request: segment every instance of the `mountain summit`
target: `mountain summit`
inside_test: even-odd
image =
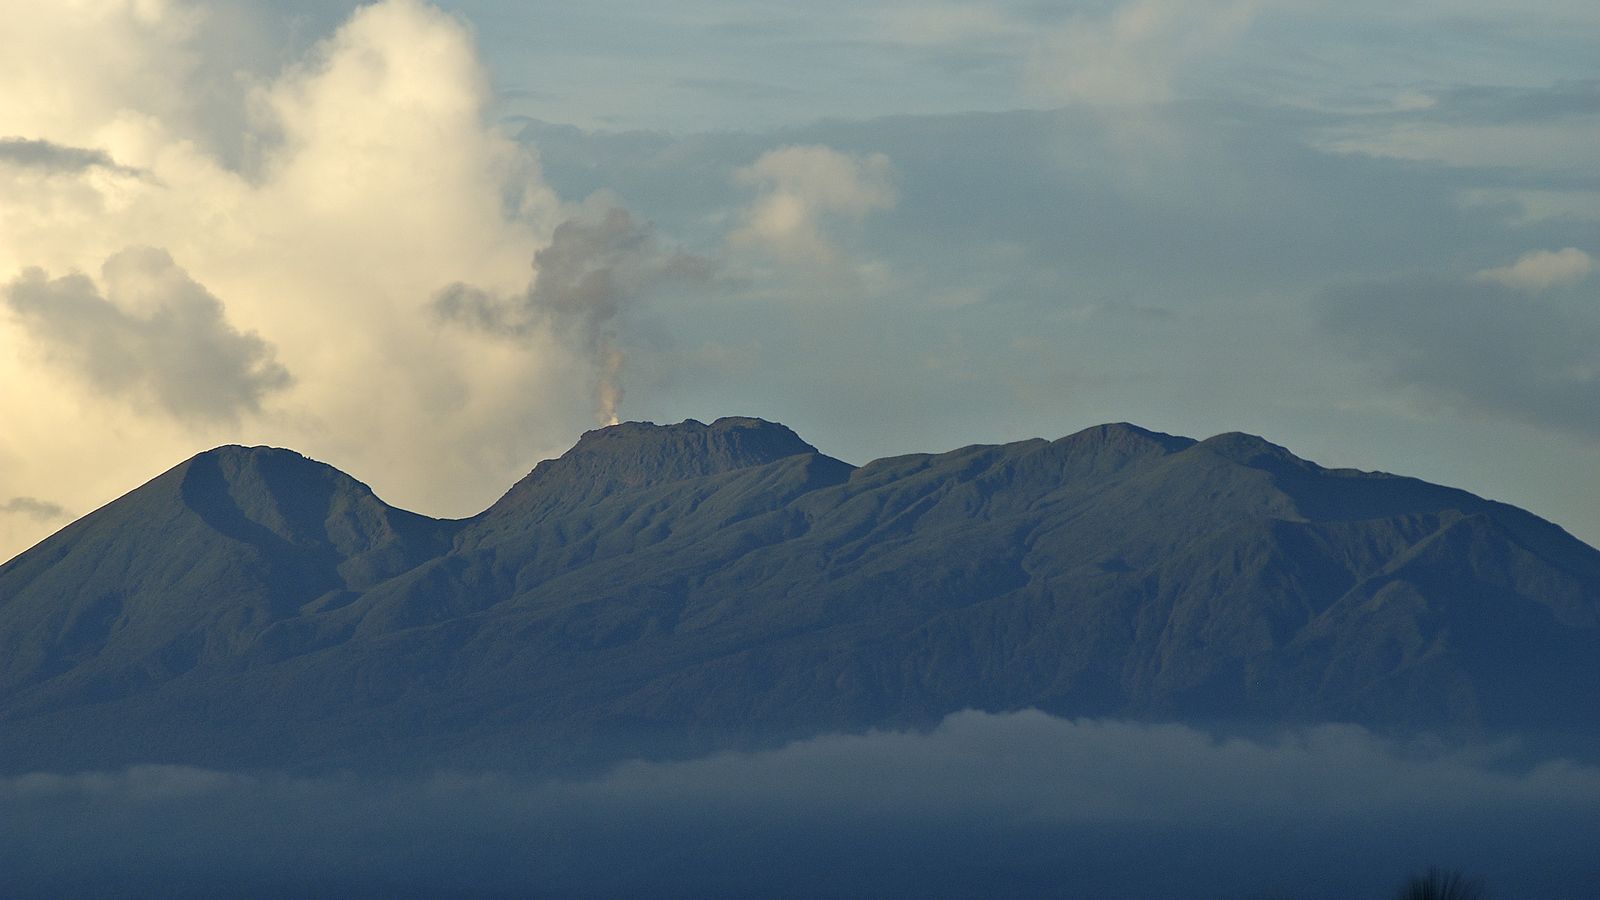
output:
[[[785,426],[756,418],[722,417],[707,425],[691,419],[675,425],[658,425],[647,422],[627,422],[586,432],[572,449],[557,459],[541,462],[487,513],[491,516],[522,515],[532,509],[593,503],[615,493],[743,469],[818,451]]]
[[[9,771],[167,761],[221,767],[558,766],[752,746],[831,731],[925,724],[962,708],[1201,722],[1355,722],[1385,730],[1600,737],[1600,553],[1535,515],[1461,491],[1394,475],[1323,468],[1259,437],[1232,433],[1198,441],[1114,423],[1064,437],[893,457],[856,468],[822,454],[784,426],[755,418],[661,426],[633,422],[589,432],[563,457],[541,463],[486,512],[466,521],[436,521],[389,507],[353,478],[284,449],[228,447],[197,456],[49,538],[0,570],[0,766]]]

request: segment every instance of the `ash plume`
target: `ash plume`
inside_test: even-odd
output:
[[[466,284],[451,285],[434,298],[434,311],[442,319],[510,338],[522,337],[546,327],[576,343],[589,363],[596,419],[601,425],[616,424],[624,390],[622,382],[627,356],[622,344],[624,317],[651,292],[672,283],[705,281],[711,268],[706,259],[662,248],[651,225],[637,220],[624,208],[611,206],[597,212],[586,211],[559,224],[549,244],[534,255],[535,280],[522,295],[502,298]]]

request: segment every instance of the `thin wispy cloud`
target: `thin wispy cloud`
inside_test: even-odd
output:
[[[1321,326],[1345,353],[1371,366],[1384,385],[1409,391],[1420,408],[1520,422],[1592,438],[1600,438],[1600,312],[1581,284],[1591,268],[1588,256],[1578,250],[1556,252],[1534,251],[1508,266],[1488,269],[1467,277],[1423,273],[1330,288],[1316,301]]]
[[[1534,292],[1578,284],[1588,278],[1595,267],[1593,257],[1581,250],[1570,247],[1555,251],[1540,250],[1527,252],[1510,264],[1483,270],[1476,277],[1497,282],[1508,287]]]
[[[1169,101],[1178,95],[1185,67],[1206,56],[1220,54],[1248,28],[1263,3],[1258,0],[1205,0],[1196,3],[1179,0],[1129,0],[1102,10],[1076,12],[1050,31],[1032,55],[1030,69],[1036,90],[1054,101],[1115,106],[1135,106]]]
[[[59,504],[28,496],[16,496],[0,504],[0,513],[24,516],[39,522],[47,522],[58,521],[68,516],[67,510]]]
[[[91,168],[98,168],[122,175],[140,175],[139,170],[119,165],[104,150],[60,145],[48,141],[13,137],[0,139],[0,165],[10,165],[40,170],[50,173],[78,173]]]

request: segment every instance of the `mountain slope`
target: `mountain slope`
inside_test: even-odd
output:
[[[354,480],[287,452],[228,448],[200,456],[76,524],[0,569],[0,761],[9,769],[70,755],[89,766],[148,759],[222,765],[550,765],[748,745],[832,730],[927,723],[962,707],[1201,721],[1353,721],[1384,728],[1600,735],[1600,553],[1536,516],[1459,491],[1397,476],[1321,468],[1259,438],[1232,433],[1197,442],[1119,423],[1065,437],[883,459],[857,469],[822,455],[783,426],[749,418],[660,427],[635,422],[589,433],[568,455],[541,464],[485,514],[460,523],[434,522],[386,507]]]
[[[365,486],[333,468],[284,450],[228,446],[198,455],[119,500],[79,520],[0,569],[0,635],[4,635],[0,674],[8,705],[103,701],[128,694],[201,666],[237,657],[272,623],[339,602],[445,551],[455,526],[388,507]]]

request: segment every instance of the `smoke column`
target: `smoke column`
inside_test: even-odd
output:
[[[620,378],[624,355],[620,349],[616,347],[612,338],[608,336],[602,339],[603,345],[598,375],[597,394],[597,422],[602,425],[615,425],[620,423],[618,409],[624,393]]]
[[[558,225],[549,244],[534,255],[535,278],[522,296],[496,296],[466,284],[453,284],[439,293],[432,306],[441,319],[512,339],[524,338],[538,329],[549,328],[579,347],[590,369],[596,421],[602,425],[619,423],[619,405],[625,393],[621,381],[626,362],[622,327],[626,313],[652,292],[673,283],[699,283],[709,279],[712,265],[704,258],[661,249],[651,227],[617,206],[586,210]]]

